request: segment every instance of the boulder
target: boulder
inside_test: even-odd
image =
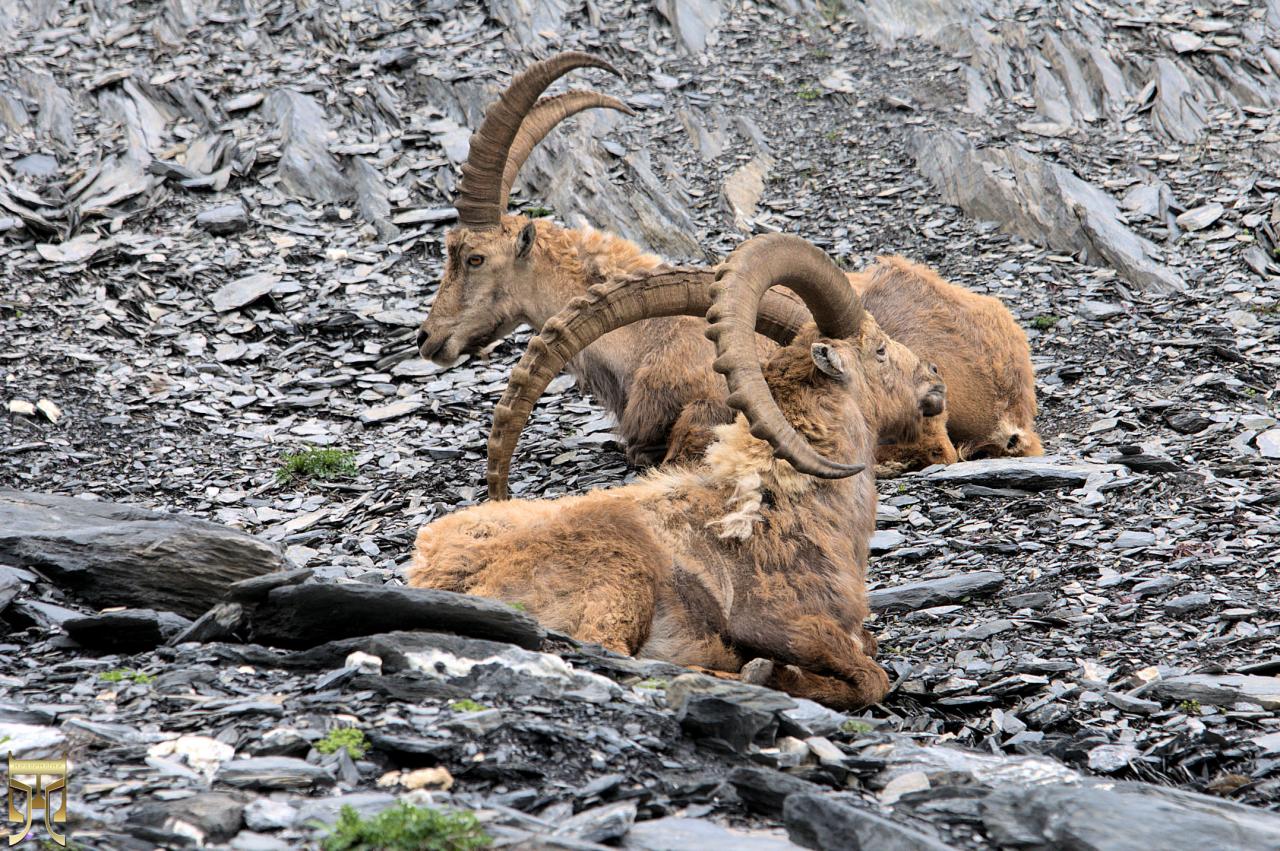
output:
[[[281,569],[284,561],[278,546],[224,526],[179,515],[170,515],[115,503],[91,501],[55,495],[0,489],[0,559],[36,570],[94,607],[130,606],[174,612],[185,617],[198,617],[234,582]]]
[[[251,614],[253,642],[287,648],[304,648],[334,640],[397,630],[421,630],[450,633],[511,643],[527,648],[539,648],[546,633],[531,616],[504,603],[490,599],[430,589],[360,584],[308,584],[274,588]]]

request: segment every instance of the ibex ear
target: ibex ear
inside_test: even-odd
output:
[[[518,235],[516,245],[516,258],[525,259],[529,254],[533,246],[536,239],[536,228],[534,222],[529,222],[522,229]]]
[[[832,378],[844,382],[848,377],[845,365],[841,356],[834,348],[824,343],[816,342],[811,345],[811,355],[815,365],[819,371]]]

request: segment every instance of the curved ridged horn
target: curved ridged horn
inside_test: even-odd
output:
[[[471,138],[468,158],[463,167],[455,201],[459,222],[462,226],[483,229],[498,227],[503,209],[498,205],[502,194],[502,179],[510,148],[526,116],[549,85],[570,70],[583,67],[601,68],[619,76],[620,72],[605,60],[580,52],[565,52],[534,64],[516,77],[498,99],[487,110],[480,128]]]
[[[561,121],[589,108],[608,108],[634,116],[634,111],[618,99],[591,91],[572,90],[565,93],[540,99],[524,120],[510,148],[504,171],[498,208],[501,212],[507,208],[510,190],[521,168],[533,150]]]
[[[753,435],[770,443],[776,456],[788,461],[796,470],[822,478],[843,478],[862,471],[864,466],[842,464],[819,455],[786,419],[767,386],[756,352],[753,332],[758,305],[772,286],[787,286],[796,292],[808,307],[821,334],[829,338],[848,339],[857,335],[863,318],[862,304],[843,273],[825,253],[802,238],[783,234],[768,234],[750,239],[737,248],[717,271],[707,335],[716,344],[718,355],[714,368],[726,376],[730,390],[727,404],[746,415]]]
[[[531,340],[495,410],[488,446],[487,484],[490,500],[508,499],[508,479],[512,455],[533,408],[549,384],[573,357],[605,334],[642,319],[683,315],[704,317],[712,305],[713,270],[708,269],[672,268],[598,285],[573,300],[545,324],[539,334]],[[761,303],[755,329],[783,345],[810,319],[803,303],[782,293],[770,293]]]

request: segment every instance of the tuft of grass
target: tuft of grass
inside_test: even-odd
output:
[[[1190,699],[1192,700],[1184,700],[1179,703],[1178,707],[1184,714],[1199,716],[1202,712],[1202,706],[1198,700]]]
[[[647,678],[635,684],[635,688],[652,689],[667,689],[669,686],[669,681],[661,678]]]
[[[449,709],[456,712],[477,712],[490,708],[478,702],[468,698],[452,701],[449,705]]]
[[[155,677],[140,671],[123,669],[115,669],[98,674],[101,681],[112,683],[118,683],[127,679],[136,684],[149,684],[154,681]]]
[[[873,725],[861,720],[851,718],[845,720],[840,727],[841,731],[848,734],[865,734],[870,732],[874,729]]]
[[[277,483],[285,484],[300,478],[319,480],[326,480],[355,477],[357,469],[354,452],[327,448],[311,448],[301,452],[285,455],[282,461],[282,466],[276,472]]]
[[[1060,321],[1061,317],[1045,314],[1047,315],[1039,315],[1033,318],[1031,325],[1038,330],[1046,330],[1052,328]]]
[[[797,91],[797,95],[801,100],[808,101],[812,101],[816,100],[822,96],[821,91],[815,88],[806,85]]]
[[[444,812],[428,807],[417,807],[401,802],[397,805],[369,818],[364,818],[351,806],[342,806],[337,823],[321,843],[322,851],[473,851],[490,847],[492,840],[483,830],[475,816],[469,812]]]
[[[518,601],[507,604],[512,608],[518,611],[527,612],[527,606],[523,603]]]
[[[314,746],[318,752],[326,755],[335,753],[340,749],[345,748],[349,756],[353,759],[361,759],[368,750],[369,743],[364,733],[360,729],[352,727],[342,727],[333,729],[323,738],[317,741]]]
[[[829,143],[836,143],[840,138],[840,131],[836,130],[830,130],[825,133],[824,136],[825,141]]]
[[[541,206],[533,206],[525,209],[525,215],[531,218],[539,218],[551,216],[554,210]]]

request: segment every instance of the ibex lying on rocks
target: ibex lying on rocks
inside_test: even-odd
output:
[[[718,282],[668,271],[597,287],[547,324],[529,346],[495,415],[491,443],[490,495],[505,497],[507,464],[525,417],[557,371],[602,335],[648,317],[706,313],[717,354],[713,368],[728,379],[727,403],[742,415],[718,430],[702,461],[665,466],[628,485],[555,500],[492,502],[462,510],[419,530],[409,584],[483,595],[523,605],[547,626],[616,651],[733,673],[750,661],[755,680],[844,709],[876,702],[888,691],[888,677],[873,660],[877,643],[866,630],[865,570],[877,496],[871,475],[855,475],[874,463],[877,432],[910,442],[920,426],[932,377],[913,353],[883,333],[839,270],[821,251],[797,237],[774,234],[750,240],[733,253],[717,273]],[[760,367],[755,330],[783,336],[795,306],[789,299],[762,299],[769,287],[787,286],[800,295],[814,319]]]
[[[504,214],[511,185],[534,146],[563,118],[594,105],[630,112],[617,100],[589,91],[538,99],[556,78],[578,67],[598,67],[617,73],[607,62],[581,53],[565,53],[536,64],[517,77],[489,111],[474,137],[456,199],[460,223],[446,236],[446,266],[435,301],[418,335],[421,355],[445,365],[502,337],[522,323],[537,328],[592,285],[657,269],[663,262],[623,238],[591,229],[568,230],[548,221]],[[999,303],[948,284],[922,268],[892,257],[867,272],[849,276],[856,286],[868,286],[867,304],[874,314],[884,311],[884,327],[892,336],[909,333],[913,344],[929,344],[918,354],[941,367],[929,420],[913,445],[884,445],[880,451],[883,469],[895,471],[957,460],[953,439],[972,454],[1031,454],[1027,447],[1039,445],[1029,422],[1035,411],[1034,388],[1024,334]],[[731,420],[724,381],[710,368],[714,350],[701,335],[700,322],[684,316],[648,320],[620,330],[583,352],[569,367],[583,386],[616,416],[629,459],[636,464],[698,458],[709,440],[711,427]],[[954,373],[965,398],[953,433],[942,416],[942,386]],[[1027,410],[1031,414],[1011,426],[1001,418],[1006,410]],[[1016,351],[1021,345],[1022,359],[989,358],[986,351]],[[879,282],[909,278],[902,297]],[[996,452],[996,444],[1008,444],[1017,433],[1019,445]],[[924,330],[925,320],[937,322],[936,329]],[[762,355],[771,348],[762,340]]]

